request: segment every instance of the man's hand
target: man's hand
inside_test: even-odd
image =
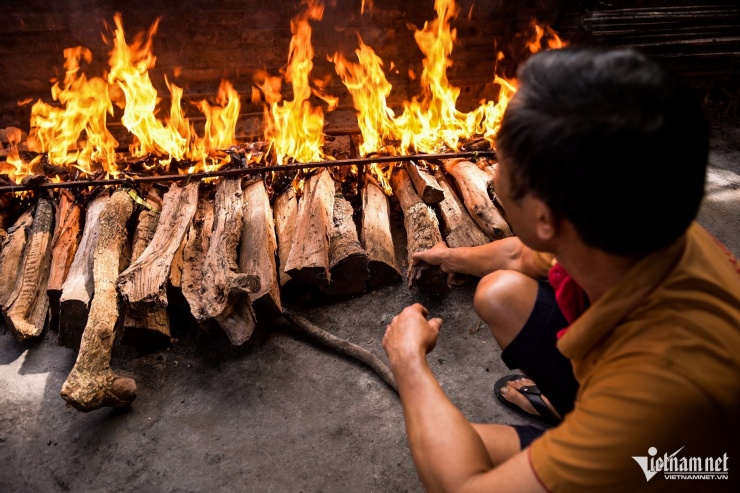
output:
[[[439,332],[443,322],[440,318],[427,319],[428,311],[425,307],[418,303],[407,307],[398,315],[394,317],[388,326],[382,343],[395,373],[397,365],[419,358],[424,358],[426,354],[433,350],[436,344]]]
[[[430,249],[412,254],[412,261],[414,265],[424,262],[431,265],[440,266],[441,270],[448,274],[447,283],[449,287],[452,282],[456,269],[451,261],[450,250],[444,242],[440,242]]]

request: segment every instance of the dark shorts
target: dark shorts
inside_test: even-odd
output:
[[[519,369],[535,382],[542,394],[546,396],[562,417],[573,409],[578,386],[570,362],[556,347],[557,333],[568,325],[556,301],[554,291],[548,282],[540,280],[535,305],[525,325],[516,337],[502,352],[502,360],[511,369]],[[542,432],[533,432],[538,428],[526,426],[515,426],[523,449]]]

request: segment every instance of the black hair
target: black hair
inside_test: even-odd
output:
[[[567,49],[542,52],[530,58],[518,71],[519,88],[506,110],[496,141],[497,149],[509,170],[512,198],[518,200],[529,193],[542,200],[559,216],[571,222],[586,244],[613,254],[628,256],[647,254],[669,245],[682,235],[695,217],[703,195],[708,151],[708,126],[700,104],[685,84],[635,50]]]

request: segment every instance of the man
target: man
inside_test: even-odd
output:
[[[735,259],[694,221],[702,197],[708,148],[708,130],[699,105],[684,86],[637,52],[566,49],[535,54],[519,71],[519,90],[508,106],[496,141],[499,160],[495,188],[517,237],[470,249],[448,249],[442,244],[413,258],[441,266],[443,270],[483,276],[474,298],[475,309],[502,348],[504,361],[512,368],[521,368],[531,380],[514,380],[501,387],[500,398],[530,414],[562,422],[536,438],[531,429],[471,424],[445,395],[426,363],[426,354],[434,348],[442,320],[428,317],[422,305],[409,306],[389,324],[383,343],[398,383],[412,455],[425,489],[432,491],[562,492],[671,491],[739,491],[740,467],[740,277]],[[666,479],[668,472],[680,470],[682,457],[685,472],[711,468],[713,480]]]

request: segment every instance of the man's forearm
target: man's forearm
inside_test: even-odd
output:
[[[418,357],[392,366],[397,379],[401,399],[403,406],[409,442],[413,458],[421,479],[427,491],[456,491],[474,476],[485,473],[493,467],[481,438],[463,415],[447,398],[428,366],[424,357]]]
[[[456,272],[482,277],[497,270],[511,270],[522,271],[522,256],[526,248],[516,236],[473,247],[460,247],[447,250],[448,259],[448,265]]]

